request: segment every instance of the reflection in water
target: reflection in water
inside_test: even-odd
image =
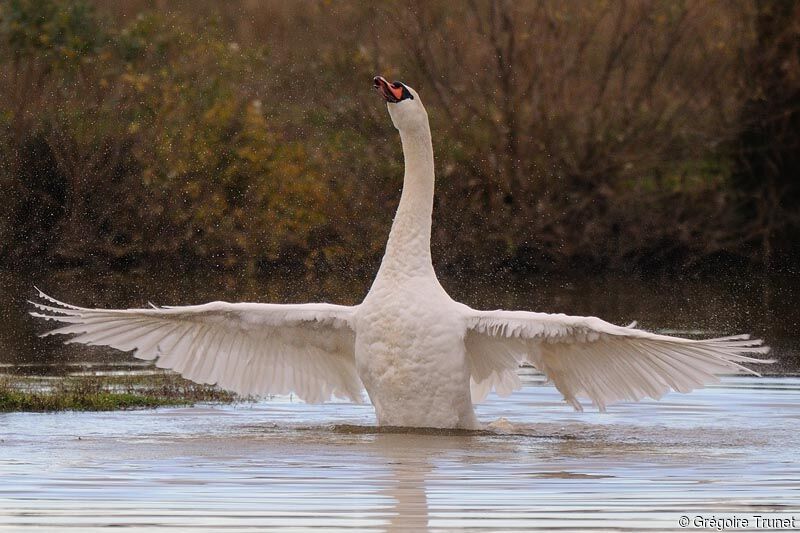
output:
[[[429,516],[426,489],[426,477],[433,468],[431,462],[435,453],[440,452],[442,447],[447,447],[447,441],[453,437],[421,437],[413,435],[376,435],[375,446],[385,458],[387,467],[391,469],[391,475],[381,493],[393,499],[395,504],[390,511],[391,515],[386,530],[390,532],[399,531],[428,531]]]

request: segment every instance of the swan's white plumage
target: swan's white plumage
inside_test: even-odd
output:
[[[39,291],[39,296],[53,305],[30,302],[40,310],[34,316],[66,324],[46,334],[76,334],[66,342],[109,346],[125,351],[135,350],[136,358],[156,361],[157,366],[172,369],[195,382],[213,384],[243,394],[296,394],[306,402],[321,402],[336,396],[361,402],[362,386],[355,369],[352,321],[354,308],[328,304],[304,304],[290,305],[216,302],[192,306],[134,309],[90,309],[65,304]]]
[[[769,349],[759,339],[750,339],[748,335],[696,340],[660,335],[629,327],[616,326],[595,317],[584,317],[515,311],[471,311],[466,341],[468,359],[472,366],[481,369],[480,375],[473,371],[473,378],[484,390],[494,387],[500,392],[519,385],[513,381],[518,363],[529,363],[548,377],[571,405],[581,411],[580,398],[588,398],[601,410],[615,401],[638,401],[647,397],[658,399],[671,390],[685,393],[718,381],[718,374],[746,372],[756,374],[740,363],[762,363],[768,361],[747,357],[747,353],[766,353]]]
[[[380,425],[478,428],[472,403],[482,401],[492,390],[503,396],[521,387],[517,372],[520,363],[532,364],[549,378],[570,404],[580,411],[579,398],[588,398],[602,410],[613,401],[659,398],[670,390],[685,392],[717,381],[717,374],[750,371],[740,364],[766,362],[745,355],[769,351],[760,341],[741,336],[699,340],[677,338],[610,324],[597,318],[514,311],[477,311],[452,300],[440,285],[431,264],[430,239],[434,181],[433,151],[427,113],[414,89],[376,78],[375,83],[386,99],[392,121],[400,132],[405,160],[403,192],[378,275],[363,303],[350,307],[327,304],[287,305],[213,302],[205,305],[120,310],[83,308],[61,302],[41,293],[33,316],[65,324],[49,334],[74,334],[68,342],[110,346],[123,350],[135,350],[135,356],[177,371],[196,382],[211,383],[244,394],[294,393],[308,402],[320,402],[335,396],[361,401],[362,385],[366,388]]]

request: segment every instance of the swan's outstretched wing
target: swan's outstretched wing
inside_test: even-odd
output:
[[[578,397],[588,398],[602,411],[607,404],[617,401],[637,401],[646,397],[657,399],[671,390],[686,392],[718,381],[717,374],[744,372],[756,373],[740,365],[745,362],[762,363],[771,361],[749,357],[744,354],[767,353],[769,348],[762,345],[762,341],[745,335],[699,340],[687,339],[656,334],[628,327],[616,326],[594,317],[575,317],[566,315],[512,311],[478,311],[470,309],[467,313],[468,329],[465,341],[472,378],[474,400],[480,400],[494,388],[499,393],[509,393],[520,385],[516,372],[519,363],[528,362],[545,375],[577,410],[582,410]]]
[[[145,309],[90,309],[73,306],[54,299],[39,291],[39,296],[50,304],[31,302],[37,309],[32,316],[67,324],[46,334],[78,334],[66,342],[110,346],[124,351],[133,350],[137,358],[156,361],[157,366],[174,370],[192,381],[213,384],[243,394],[286,394],[292,392],[307,402],[320,402],[336,396],[362,402],[362,386],[355,369],[354,350],[354,334],[351,323],[355,308],[328,304],[271,304],[214,302],[202,305]]]

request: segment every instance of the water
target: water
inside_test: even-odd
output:
[[[475,276],[442,279],[442,284],[454,299],[480,309],[516,309],[598,316],[613,323],[626,324],[636,320],[643,329],[689,336],[717,336],[747,332],[766,339],[779,363],[769,370],[776,373],[800,372],[800,288],[800,277],[789,275],[769,278],[741,276],[709,280],[669,278],[648,280],[627,277],[591,276],[563,278],[543,274],[523,279],[500,275],[490,278]],[[189,277],[176,276],[168,271],[131,273],[66,271],[23,275],[0,271],[0,365],[33,365],[33,371],[51,372],[63,363],[103,360],[126,361],[132,360],[113,350],[72,345],[65,348],[58,337],[38,338],[37,334],[47,330],[49,325],[32,319],[27,313],[30,308],[26,301],[36,296],[33,284],[60,299],[80,305],[102,307],[142,307],[151,302],[161,305],[199,304],[214,300],[271,302],[280,303],[319,301],[351,305],[363,300],[371,281],[369,276],[313,278],[269,277],[265,276],[238,278],[220,273]]]
[[[89,531],[120,525],[144,531],[164,528],[221,531],[260,531],[272,528],[373,531],[525,530],[679,530],[680,516],[722,517],[777,512],[800,519],[800,396],[797,280],[663,280],[658,283],[620,279],[448,281],[443,283],[453,296],[473,306],[515,308],[597,315],[621,324],[638,319],[644,328],[690,335],[719,335],[748,331],[768,339],[780,361],[765,378],[726,377],[721,385],[685,395],[669,394],[662,401],[612,405],[607,413],[574,413],[539,375],[523,369],[524,389],[503,400],[492,396],[476,410],[483,423],[499,422],[481,433],[378,431],[371,407],[339,403],[311,406],[283,397],[251,404],[103,413],[0,414],[0,530]],[[24,315],[33,280],[60,297],[87,305],[125,305],[197,303],[213,299],[355,303],[363,296],[368,280],[238,282],[222,278],[165,281],[157,277],[108,275],[87,280],[76,274],[61,274],[34,280],[0,274],[0,289],[6,297],[0,324],[0,361],[6,371],[54,375],[102,368],[133,372],[130,356],[105,349],[60,345],[56,339],[35,337],[44,328]]]
[[[538,375],[525,373],[525,388],[508,399],[492,398],[478,409],[479,418],[487,423],[503,417],[502,429],[477,434],[378,432],[371,407],[340,403],[312,406],[280,398],[251,405],[213,406],[108,413],[0,414],[0,530],[93,530],[113,525],[153,530],[163,527],[234,531],[274,528],[374,531],[445,531],[456,528],[476,530],[540,530],[677,529],[680,516],[735,514],[739,516],[776,512],[800,514],[800,431],[800,379],[793,377],[761,378],[727,377],[721,385],[688,395],[670,394],[660,402],[615,405],[606,413],[573,413]]]

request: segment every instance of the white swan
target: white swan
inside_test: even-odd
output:
[[[479,428],[472,406],[493,390],[504,396],[521,386],[516,372],[520,363],[530,363],[546,375],[573,408],[580,410],[579,398],[589,398],[601,411],[609,402],[659,398],[670,390],[686,392],[717,380],[716,374],[746,371],[741,362],[768,362],[744,355],[769,351],[760,341],[744,335],[694,341],[613,325],[597,318],[515,311],[478,311],[451,299],[437,280],[431,261],[430,240],[434,185],[434,163],[428,117],[417,93],[408,86],[376,77],[373,84],[385,99],[392,121],[400,133],[405,161],[403,192],[380,269],[363,303],[352,307],[318,303],[290,305],[214,302],[202,305],[145,309],[91,309],[72,306],[38,292],[47,303],[35,303],[34,316],[67,324],[49,334],[78,334],[66,342],[111,346],[176,371],[192,381],[213,384],[242,394],[293,393],[308,402],[320,402],[335,396],[362,402],[362,388],[366,388],[380,425],[455,428]]]

